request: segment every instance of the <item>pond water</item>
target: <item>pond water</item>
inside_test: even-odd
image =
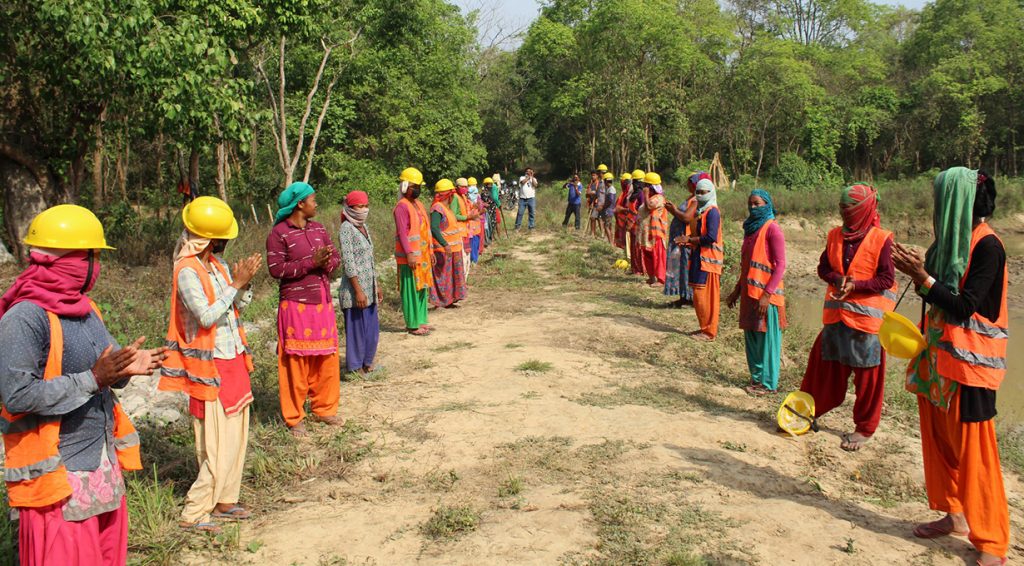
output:
[[[1024,380],[1019,379],[1024,371],[1024,310],[1010,306],[1010,334],[1007,358],[1008,372],[997,396],[997,408],[1002,424],[1018,425],[1024,423]],[[787,318],[791,324],[799,325],[813,331],[820,328],[822,324],[822,307],[824,290],[821,290],[822,297],[811,297],[807,295],[787,298]],[[897,309],[899,313],[916,323],[921,319],[921,299],[911,290],[904,298]],[[888,363],[890,368],[906,368],[906,360],[890,357]],[[900,277],[901,286],[905,282],[906,278]]]

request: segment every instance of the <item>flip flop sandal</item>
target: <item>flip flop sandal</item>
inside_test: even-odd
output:
[[[951,535],[956,536],[967,536],[970,531],[956,531],[953,526],[952,520],[948,521],[949,528],[938,525],[947,521],[947,517],[933,522],[920,524],[914,528],[913,533],[915,537],[923,539],[933,539]]]
[[[1002,566],[1008,564],[1008,557],[1003,557],[997,562],[983,563],[979,558],[977,561],[977,566]]]
[[[430,330],[426,330],[421,327],[421,328],[414,330],[407,330],[407,333],[414,336],[426,336],[430,334]]]
[[[198,522],[193,524],[179,524],[180,528],[187,531],[199,532],[215,534],[221,534],[221,528],[216,523],[210,522]]]
[[[240,506],[235,505],[226,511],[216,511],[212,513],[212,517],[217,519],[236,520],[246,520],[252,517],[251,512]]]
[[[866,444],[871,440],[867,438],[855,441],[851,439],[852,434],[844,434],[842,438],[841,449],[848,452],[857,452]]]

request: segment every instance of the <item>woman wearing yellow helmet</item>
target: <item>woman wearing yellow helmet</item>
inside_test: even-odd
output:
[[[463,231],[450,207],[455,195],[455,186],[449,179],[442,179],[436,183],[434,201],[431,207],[431,233],[433,244],[434,265],[433,270],[434,283],[430,297],[431,303],[438,307],[451,308],[457,307],[457,303],[466,298],[467,292],[463,256],[464,252]]]
[[[408,334],[425,337],[432,329],[428,324],[428,301],[433,284],[430,225],[429,215],[422,203],[418,199],[423,181],[423,175],[416,168],[407,168],[400,176],[399,190],[401,195],[393,211],[396,233],[394,252],[398,268],[399,290],[403,314]]]
[[[124,563],[127,558],[128,513],[123,471],[142,469],[138,435],[110,387],[125,384],[134,376],[149,375],[161,365],[167,349],[141,349],[143,338],[121,348],[111,336],[89,294],[100,274],[99,250],[111,248],[106,244],[102,224],[90,210],[74,205],[60,205],[43,211],[33,220],[23,241],[30,249],[27,266],[0,299],[0,415],[6,424],[3,433],[6,450],[4,461],[7,503],[19,514],[19,553],[22,564]]]

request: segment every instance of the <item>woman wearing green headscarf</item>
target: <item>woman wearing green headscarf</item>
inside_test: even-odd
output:
[[[942,519],[916,526],[914,533],[918,538],[935,538],[952,534],[966,535],[980,553],[979,565],[1005,564],[1009,541],[1009,513],[1001,471],[994,420],[996,413],[996,393],[1006,373],[1008,330],[1006,253],[1001,241],[987,222],[995,208],[996,184],[985,172],[956,167],[940,173],[934,184],[934,241],[923,258],[918,252],[896,244],[893,254],[895,267],[912,278],[919,294],[930,307],[922,322],[927,348],[908,366],[906,388],[917,395],[918,401],[926,488],[931,509],[947,513]]]
[[[280,299],[278,315],[278,330],[279,386],[282,415],[291,433],[298,437],[306,436],[304,402],[309,398],[314,419],[332,426],[343,424],[337,415],[340,391],[340,365],[336,314],[330,291],[330,275],[341,263],[340,255],[323,225],[312,220],[318,212],[314,188],[301,181],[288,186],[279,197],[275,224],[267,239],[267,262],[270,274],[280,282]]]

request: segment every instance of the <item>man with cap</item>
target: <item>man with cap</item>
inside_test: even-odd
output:
[[[410,335],[425,336],[433,329],[428,324],[428,302],[433,285],[430,218],[423,204],[418,200],[423,182],[423,175],[418,169],[410,167],[402,171],[399,177],[399,187],[400,197],[393,211],[396,229],[395,246],[395,256],[398,269],[400,298],[407,331]]]
[[[297,437],[306,436],[304,403],[309,397],[314,419],[331,426],[340,426],[343,422],[337,415],[340,391],[340,370],[336,314],[330,294],[330,274],[340,265],[340,257],[323,225],[312,220],[318,212],[314,188],[301,181],[288,186],[279,197],[275,225],[267,239],[267,262],[271,276],[279,280],[280,298],[278,317],[279,347],[279,384],[282,415],[292,434]]]

